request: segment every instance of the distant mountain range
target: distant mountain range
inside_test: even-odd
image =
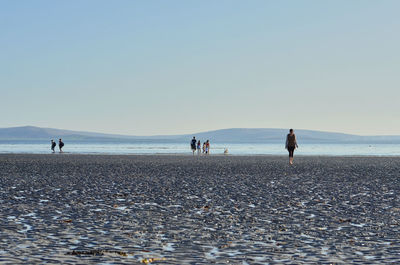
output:
[[[208,139],[214,143],[281,143],[285,141],[286,134],[288,133],[288,129],[270,129],[266,128],[252,129],[240,128],[224,129],[190,134],[176,135],[140,136],[134,136],[85,132],[28,126],[20,127],[0,128],[0,142],[21,142],[19,141],[29,142],[48,141],[51,139],[57,139],[61,138],[65,141],[84,142],[189,142],[193,136],[203,141]],[[295,130],[299,143],[364,143],[368,144],[379,143],[400,143],[400,135],[388,136],[362,136],[349,134],[306,130]]]

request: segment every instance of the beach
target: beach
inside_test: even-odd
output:
[[[287,156],[232,156],[142,155],[2,154],[0,158],[0,216],[2,221],[0,233],[0,264],[43,264],[47,263],[84,264],[90,263],[109,264],[302,264],[322,263],[345,264],[353,263],[368,264],[400,263],[400,157],[379,157],[295,156],[294,165],[289,166]]]

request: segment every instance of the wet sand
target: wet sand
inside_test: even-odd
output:
[[[400,262],[400,157],[295,157],[295,165],[289,167],[286,156],[219,156],[199,157],[170,155],[146,156],[55,155],[0,155],[0,216],[2,220],[0,234],[0,264],[28,263],[33,264],[57,263],[74,264],[100,263],[105,264],[283,264],[342,263],[379,264]]]

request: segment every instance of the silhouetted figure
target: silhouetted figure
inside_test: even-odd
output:
[[[298,148],[296,137],[294,133],[293,129],[290,129],[289,134],[287,135],[285,148],[288,150],[289,154],[289,163],[292,164],[293,164],[294,155],[294,151],[297,147]]]
[[[64,142],[63,144],[62,139],[59,139],[59,149],[61,154],[63,152],[62,149],[64,145]]]
[[[53,140],[51,140],[51,147],[52,153],[55,153],[56,142]]]
[[[196,150],[196,141],[197,143],[195,136],[193,136],[193,139],[191,141],[191,149],[193,153],[193,156]]]

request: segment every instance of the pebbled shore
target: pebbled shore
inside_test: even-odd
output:
[[[92,263],[115,264],[289,264],[335,263],[344,264],[354,263],[367,264],[400,263],[400,157],[295,157],[295,165],[289,167],[286,156],[219,156],[199,157],[171,155],[147,156],[55,155],[0,155],[0,264],[43,264],[47,263],[84,264]]]

